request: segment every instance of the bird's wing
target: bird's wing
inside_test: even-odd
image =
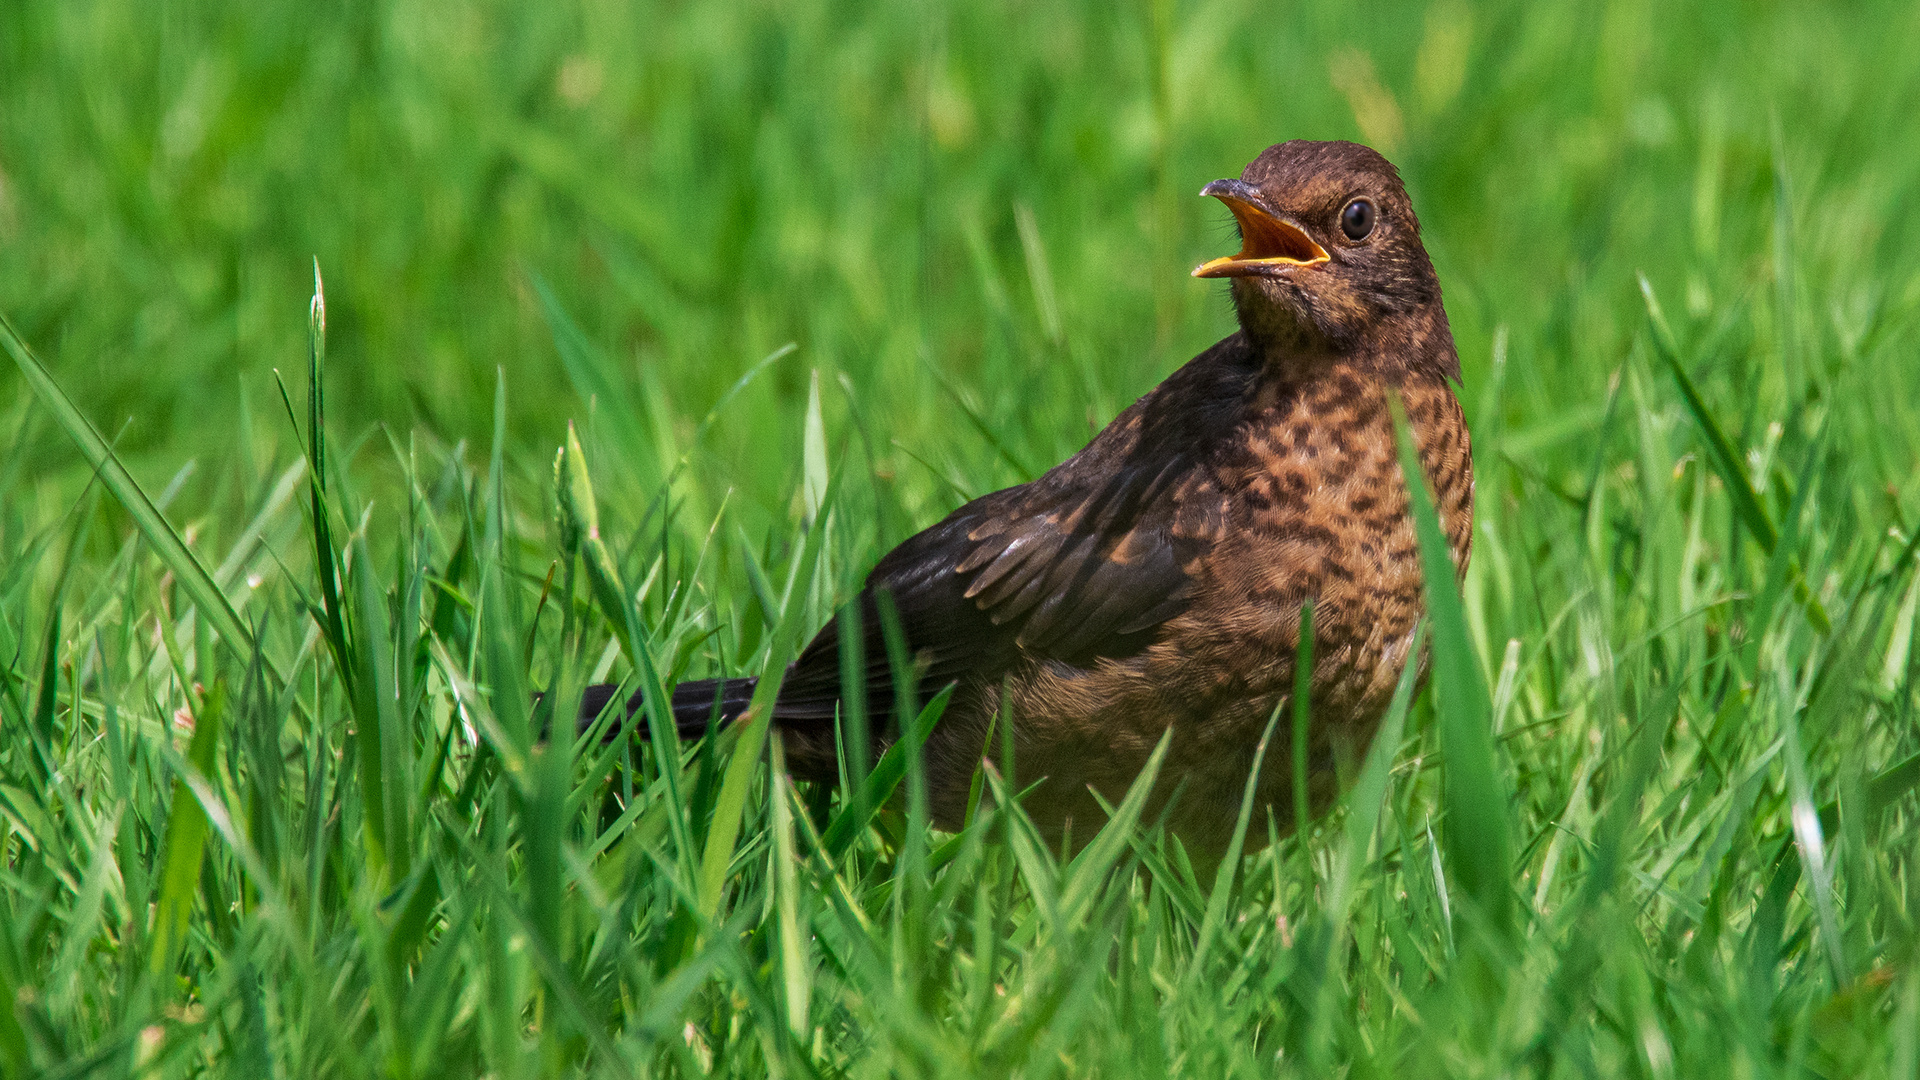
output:
[[[1194,553],[1181,551],[1179,482],[1186,471],[1184,459],[1173,457],[1146,468],[1119,470],[1099,484],[1053,491],[1038,487],[999,512],[970,516],[961,524],[953,546],[963,552],[951,564],[953,574],[964,581],[963,595],[1001,631],[1010,631],[1017,646],[1033,655],[1075,662],[1136,647],[1135,637],[1176,613],[1186,600],[1190,582],[1182,566]]]
[[[994,680],[1023,655],[1084,664],[1102,656],[1128,655],[1144,646],[1151,630],[1186,607],[1190,585],[1186,567],[1217,528],[1217,506],[1196,481],[1187,459],[1176,454],[1142,465],[1064,471],[978,499],[900,545],[875,567],[860,598],[868,708],[876,715],[891,707],[893,680],[876,593],[889,596],[921,686],[930,690],[971,674]],[[831,721],[842,688],[840,624],[826,626],[797,661],[781,691],[778,713],[784,721]]]

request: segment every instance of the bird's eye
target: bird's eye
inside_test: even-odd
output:
[[[1363,198],[1357,198],[1348,203],[1341,212],[1341,229],[1350,240],[1357,242],[1366,239],[1374,230],[1376,218],[1376,208],[1370,200]]]

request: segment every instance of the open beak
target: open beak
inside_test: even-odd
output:
[[[1242,250],[1233,256],[1216,258],[1194,269],[1191,276],[1203,278],[1266,275],[1285,267],[1317,265],[1329,261],[1329,254],[1298,225],[1265,209],[1256,188],[1239,179],[1221,179],[1208,184],[1199,194],[1218,198],[1234,213],[1242,235]]]

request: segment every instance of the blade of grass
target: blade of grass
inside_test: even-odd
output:
[[[802,492],[804,504],[804,521],[810,525],[821,513],[829,480],[828,456],[824,421],[821,406],[818,369],[814,369],[809,376],[807,405],[804,413],[802,451]]]
[[[361,691],[350,698],[355,712],[366,841],[376,887],[383,890],[409,876],[410,831],[407,825],[407,797],[410,787],[402,773],[408,738],[402,727],[393,681],[393,662],[385,596],[379,590],[373,561],[363,536],[354,538],[354,562],[349,574],[355,587],[352,622],[358,632],[350,645],[348,658],[355,664],[353,681]]]
[[[1432,665],[1437,718],[1444,761],[1442,772],[1448,854],[1455,862],[1457,879],[1489,924],[1498,931],[1508,930],[1512,904],[1512,843],[1508,819],[1509,791],[1497,761],[1491,726],[1491,702],[1480,660],[1475,654],[1457,581],[1457,573],[1402,405],[1397,396],[1389,399],[1426,585],[1427,612],[1432,626]]]
[[[656,453],[644,412],[635,407],[627,392],[608,375],[609,363],[563,306],[544,277],[535,273],[531,279],[551,336],[569,381],[580,398],[594,407],[592,412],[615,434],[621,454],[630,467],[647,466],[640,474],[643,487],[653,487],[665,469],[654,459]]]
[[[194,896],[198,889],[209,824],[206,813],[189,789],[185,778],[175,778],[167,826],[160,886],[152,918],[150,972],[163,976],[175,966],[185,942]],[[225,682],[217,682],[201,699],[188,752],[188,762],[203,775],[212,775],[216,763],[218,739],[226,707]]]
[[[644,716],[658,771],[664,784],[669,828],[674,839],[676,859],[691,878],[696,849],[680,785],[681,749],[665,686],[632,594],[625,586],[618,567],[601,534],[596,497],[577,433],[570,422],[566,442],[555,465],[563,550],[581,556],[594,597],[611,624],[640,679]],[[622,731],[629,721],[621,719]]]
[[[1360,867],[1386,804],[1391,768],[1402,739],[1416,679],[1417,665],[1410,663],[1405,666],[1390,703],[1372,742],[1361,772],[1347,798],[1348,814],[1331,878],[1324,910],[1336,931],[1344,925]],[[1409,654],[1417,656],[1425,643],[1426,628],[1423,623],[1416,631]]]
[[[830,508],[807,531],[801,549],[796,553],[794,574],[790,577],[780,621],[771,636],[769,659],[744,716],[733,726],[741,732],[725,770],[700,865],[697,892],[702,920],[713,923],[719,912],[725,880],[745,812],[748,790],[764,749],[780,687],[787,668],[798,649],[799,621],[821,560],[821,548],[833,514]],[[832,507],[843,472],[834,474],[821,504]]]
[[[823,849],[830,860],[838,860],[855,841],[881,806],[885,804],[907,775],[909,751],[914,742],[902,737],[890,745],[863,782],[853,798],[848,799],[829,824],[822,838]],[[956,687],[951,683],[932,698],[913,721],[912,731],[922,743],[943,714]]]
[[[811,994],[811,968],[807,961],[799,911],[798,859],[782,742],[775,739],[771,745],[772,775],[768,787],[772,826],[771,858],[779,963],[788,1029],[797,1042],[804,1046],[809,1036],[809,1006]]]
[[[314,265],[314,289],[309,308],[307,451],[310,472],[309,495],[310,524],[313,531],[315,567],[320,579],[321,610],[316,614],[343,678],[343,689],[351,701],[362,691],[356,684],[357,666],[352,659],[341,588],[341,554],[334,540],[327,489],[327,443],[325,419],[324,374],[326,347],[326,312],[323,282],[316,258]]]
[[[1700,431],[1706,446],[1709,464],[1720,478],[1733,502],[1736,513],[1766,552],[1771,553],[1777,542],[1777,531],[1754,490],[1745,470],[1679,359],[1678,345],[1649,281],[1643,272],[1638,279],[1653,331],[1651,337],[1655,350],[1678,386],[1686,409]]]
[[[1292,701],[1292,738],[1291,753],[1294,830],[1296,836],[1303,836],[1310,817],[1308,762],[1310,747],[1311,695],[1313,664],[1313,601],[1309,597],[1301,605],[1295,662]]]
[[[1182,984],[1189,986],[1205,967],[1226,912],[1228,902],[1237,873],[1258,790],[1262,766],[1272,736],[1285,705],[1277,701],[1262,735],[1256,746],[1235,825],[1224,857],[1216,870],[1212,887],[1195,945]],[[1303,608],[1303,632],[1310,631],[1311,618],[1311,606]],[[1302,710],[1295,708],[1294,713],[1296,726],[1302,728]],[[1301,752],[1303,739],[1296,733],[1294,741],[1296,754]],[[1301,771],[1296,763],[1296,780]],[[1296,801],[1303,801],[1303,797],[1296,793]],[[1303,825],[1296,825],[1296,835]]]
[[[1171,726],[1164,733],[1119,805],[1085,849],[1068,866],[1061,884],[1059,919],[1072,923],[1094,908],[1099,896],[1099,887],[1132,840],[1172,742],[1173,732]]]
[[[1801,738],[1799,718],[1803,702],[1786,659],[1782,658],[1774,665],[1778,720],[1785,743],[1784,757],[1787,768],[1791,822],[1795,846],[1810,883],[1820,936],[1837,987],[1847,986],[1851,980],[1850,967],[1844,950],[1823,830],[1812,800],[1806,760]]]
[[[244,655],[252,651],[252,637],[224,593],[122,464],[111,447],[62,390],[4,315],[0,315],[0,342],[15,361],[35,393],[99,475],[102,483],[134,520],[135,525],[212,625],[235,652]]]

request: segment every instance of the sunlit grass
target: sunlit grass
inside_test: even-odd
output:
[[[27,4],[0,22],[0,305],[8,316],[0,400],[0,1018],[0,1069],[11,1075],[1187,1075],[1920,1076],[1914,887],[1920,390],[1913,373],[1920,277],[1917,13],[1896,4],[1842,18],[1822,8],[1262,5],[1154,2],[852,9],[829,5],[164,8]],[[930,831],[910,737],[876,762],[848,759],[851,799],[790,784],[762,728],[681,745],[665,714],[641,713],[653,741],[541,738],[591,680],[660,692],[682,676],[776,673],[888,547],[966,498],[1037,474],[1232,323],[1223,295],[1184,272],[1230,242],[1230,226],[1192,191],[1288,136],[1368,138],[1400,163],[1421,213],[1462,350],[1479,481],[1474,563],[1457,598],[1432,605],[1433,689],[1400,697],[1331,817],[1270,847],[1263,815],[1245,815],[1246,859],[1197,868],[1125,799],[1108,827],[1064,863],[1012,809],[1019,762],[982,766],[977,813],[958,835]],[[944,701],[914,716],[848,718],[924,732]]]

